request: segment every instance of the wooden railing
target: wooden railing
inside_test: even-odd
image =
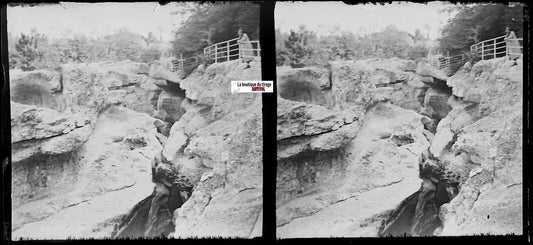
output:
[[[204,55],[209,61],[213,61],[215,63],[223,62],[231,60],[239,59],[239,47],[238,38],[234,38],[226,41],[214,44],[208,47],[204,48]]]
[[[173,72],[182,71],[189,71],[187,70],[195,69],[202,61],[202,57],[196,56],[185,59],[177,59],[179,60],[174,59],[171,61],[172,65],[170,70]]]
[[[242,61],[246,60],[246,58],[251,58],[260,57],[260,48],[259,41],[248,41],[247,44],[250,44],[251,48],[244,44],[241,44],[238,42],[239,38],[235,38],[226,41],[214,44],[208,47],[204,48],[204,57],[206,57],[208,61],[216,63],[239,59]]]
[[[203,56],[196,56],[183,59],[181,54],[179,59],[166,59],[162,58],[161,61],[163,68],[169,71],[176,72],[182,71],[183,72],[188,73],[196,68],[201,64],[205,62],[208,63],[219,63],[238,59],[242,62],[250,58],[260,57],[260,50],[261,52],[259,41],[249,41],[249,46],[238,42],[239,38],[235,38],[223,42],[217,43],[205,48]]]
[[[448,52],[446,55],[442,54],[435,55],[428,58],[430,65],[435,68],[441,70],[445,70],[446,72],[450,72],[454,71],[465,63],[466,59],[466,57],[462,54],[461,54],[450,56]]]
[[[470,51],[473,56],[482,60],[486,60],[509,56],[522,57],[523,42],[523,38],[505,40],[505,35],[487,40],[471,45]],[[451,56],[447,53],[446,55],[442,54],[439,54],[435,56],[428,57],[429,62],[432,67],[449,72],[454,71],[466,62],[466,58],[463,54]],[[515,46],[507,43],[515,43]],[[514,42],[514,40],[518,41]],[[517,42],[518,46],[516,46]]]
[[[483,41],[475,44],[471,46],[471,50],[472,54],[481,58],[481,60],[486,60],[491,59],[508,56],[522,56],[523,38],[509,39],[509,43],[515,43],[512,41],[517,41],[518,45],[512,46],[507,44],[508,40],[505,40],[505,36],[502,36]]]

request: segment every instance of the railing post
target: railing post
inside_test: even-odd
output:
[[[496,56],[496,39],[494,39],[493,42],[493,54],[494,52],[493,57],[495,60]]]
[[[227,61],[231,60],[228,58],[230,58],[229,53],[229,45],[230,47],[229,42],[227,42],[226,45],[226,49]]]
[[[482,49],[481,47],[482,51],[482,55],[481,53],[482,59],[483,61],[484,59],[484,54],[485,50],[484,46],[484,42],[480,43],[482,44]]]
[[[183,56],[181,52],[180,55],[180,70],[183,71]]]
[[[449,51],[447,51],[446,66],[447,69],[450,68],[450,60]]]
[[[217,48],[218,44],[215,44],[214,48],[215,52],[214,50],[215,54],[215,63],[218,63],[218,46]]]

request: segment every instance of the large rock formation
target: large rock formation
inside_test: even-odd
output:
[[[168,72],[160,67],[126,61],[63,65],[60,69],[52,71],[44,70],[15,74],[12,81],[13,173],[13,238],[64,239],[68,237],[82,238],[158,236],[228,236],[252,237],[261,235],[262,191],[262,116],[261,96],[256,94],[230,94],[229,83],[233,80],[260,80],[260,69],[257,62],[251,62],[251,69],[236,61],[209,65],[206,70],[202,66],[186,78]]]
[[[176,178],[168,180],[181,190],[192,190],[190,197],[185,204],[174,212],[176,227],[174,237],[203,236],[229,236],[248,237],[259,236],[261,224],[257,222],[262,210],[262,114],[261,96],[257,94],[231,94],[228,86],[232,80],[260,80],[260,68],[255,64],[246,69],[238,60],[210,65],[204,71],[201,67],[180,83],[186,94],[185,107],[187,111],[180,120],[172,126],[171,133],[163,155],[168,155],[173,158],[168,160],[179,170],[176,174]],[[178,151],[168,151],[172,147]],[[174,142],[181,147],[175,147]]]
[[[129,62],[100,62],[102,63],[66,65],[57,70],[41,70],[16,74],[11,81],[12,101],[11,105],[12,141],[12,177],[13,238],[64,239],[68,237],[109,237],[120,218],[136,203],[149,194],[153,187],[150,181],[150,162],[153,156],[163,148],[156,137],[158,124],[163,122],[146,114],[153,114],[160,90],[147,75],[149,69],[145,64]]]
[[[454,176],[460,187],[449,204],[445,204],[441,209],[440,216],[444,221],[441,235],[496,234],[523,234],[522,219],[522,139],[523,67],[505,58],[477,62],[472,68],[465,67],[448,79],[448,85],[452,87],[454,96],[449,102],[453,108],[449,115],[440,122],[430,152],[436,157],[439,165]]]
[[[421,111],[423,104],[423,99],[429,86],[422,82],[422,78],[415,73],[415,62],[397,59],[373,59],[354,62],[332,62],[328,68],[314,67],[308,67],[295,69],[286,67],[279,67],[277,71],[278,77],[278,94],[282,99],[319,105],[342,114],[346,113],[350,115],[359,112],[370,104],[379,101],[389,101],[396,105],[406,109]]]
[[[231,94],[229,87],[231,80],[260,80],[260,68],[253,61],[250,69],[237,61],[212,64],[205,69],[202,65],[186,78],[179,81],[179,89],[185,93],[179,106],[181,113],[171,128],[162,150],[152,160],[152,177],[157,187],[150,196],[142,201],[122,220],[122,224],[115,230],[114,236],[121,237],[156,236],[193,237],[215,236],[232,237],[252,237],[261,235],[262,189],[262,114],[261,96],[257,94]],[[165,95],[161,100],[173,101]],[[165,91],[171,90],[166,86]]]
[[[278,121],[277,234],[281,237],[377,236],[390,235],[457,235],[522,233],[522,227],[522,88],[522,66],[502,58],[465,66],[450,78],[422,64],[418,66],[419,76],[410,72],[413,67],[409,62],[371,60],[367,61],[333,63],[330,68],[280,69],[282,98],[278,99]],[[291,96],[285,89],[297,88],[306,91],[305,86],[311,87],[310,97]],[[393,94],[398,91],[411,91],[424,88],[424,93],[404,93],[405,99],[395,100]],[[395,83],[402,88],[396,91]]]
[[[329,69],[303,68],[292,70],[283,67],[279,73],[281,84],[278,90],[282,98],[278,98],[278,168],[276,201],[277,207],[277,235],[283,237],[376,236],[380,222],[398,203],[417,189],[420,184],[417,168],[417,157],[429,144],[423,122],[424,117],[413,111],[422,108],[417,93],[424,93],[427,88],[412,71],[416,68],[414,63],[400,60],[370,60],[366,62],[334,62]],[[310,98],[325,98],[326,103],[319,103],[314,99],[307,100],[294,96],[282,96],[292,93],[283,89],[301,88],[306,84],[313,87]],[[296,83],[297,87],[289,84]]]
[[[447,84],[452,88],[453,94],[448,100],[448,104],[452,109],[439,123],[430,147],[420,156],[420,177],[425,180],[420,190],[402,202],[380,229],[380,235],[396,235],[405,233],[413,235],[447,235],[504,234],[521,234],[523,230],[522,223],[522,105],[522,66],[503,58],[486,61],[481,61],[472,66],[468,64],[447,80]]]

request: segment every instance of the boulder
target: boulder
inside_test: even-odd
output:
[[[124,215],[135,203],[150,194],[152,187],[150,180],[150,160],[162,148],[157,137],[156,119],[144,113],[154,113],[158,95],[161,91],[147,75],[147,66],[142,63],[124,62],[106,62],[83,64],[67,64],[55,71],[45,70],[19,73],[12,78],[12,112],[13,203],[13,238],[62,239],[69,237],[109,237],[120,216]],[[42,98],[37,104],[32,98]]]
[[[95,128],[87,133],[88,140],[72,152],[59,152],[67,147],[73,145],[80,145],[74,136],[78,130],[92,129],[89,125],[74,130],[63,136],[53,137],[41,145],[41,150],[45,157],[19,162],[12,175],[17,176],[13,185],[13,208],[13,238],[65,239],[69,237],[84,238],[98,238],[109,237],[120,216],[125,214],[137,202],[150,194],[153,187],[150,182],[150,159],[162,148],[155,136],[156,130],[154,123],[156,119],[123,107],[111,107],[102,112],[95,124]],[[66,140],[58,140],[64,136]]]
[[[160,117],[164,120],[172,123],[177,121],[181,118],[185,111],[181,106],[182,101],[184,100],[185,94],[181,92],[168,91],[164,91],[159,94],[157,102],[157,109],[159,114],[160,112],[159,118]]]
[[[321,106],[286,100],[280,98],[278,101],[277,140],[299,136],[320,134],[330,131],[336,130],[348,122],[352,122],[357,119],[357,115],[352,115],[349,118],[348,115],[331,112],[326,108]]]
[[[18,103],[39,106],[61,111],[65,110],[65,102],[61,93],[63,89],[62,76],[60,72],[52,70],[37,70],[34,71],[14,73],[10,78],[10,88],[11,100]]]
[[[457,195],[442,211],[441,215],[445,221],[441,235],[505,234],[521,234],[523,230],[522,223],[523,218],[522,209],[522,150],[522,109],[518,102],[515,106],[505,107],[478,121],[468,126],[464,127],[458,135],[457,140],[449,150],[450,154],[445,159],[456,164],[450,164],[445,167],[461,176],[462,182],[461,189]],[[461,156],[465,158],[455,160]]]
[[[522,100],[523,94],[523,78],[522,73],[523,67],[516,65],[504,57],[490,60],[480,61],[473,66],[471,70],[467,69],[461,69],[453,76],[449,78],[447,82],[448,86],[452,87],[452,91],[455,96],[462,98],[463,101],[479,104],[479,110],[482,116],[486,116],[502,107],[514,104]]]
[[[62,114],[52,109],[19,104],[11,101],[12,113],[11,117],[12,129],[12,162],[15,163],[42,155],[57,155],[74,151],[87,141],[92,129],[88,118],[81,115],[68,115]]]
[[[155,63],[150,66],[149,72],[149,76],[155,79],[160,79],[165,80],[169,82],[179,84],[182,80],[179,73],[173,72],[172,72],[164,68],[161,64]]]
[[[420,76],[429,77],[440,80],[441,81],[446,81],[448,78],[448,76],[444,70],[440,70],[433,67],[429,64],[427,59],[422,59],[417,63],[416,73],[420,75]]]
[[[262,208],[262,119],[260,107],[262,101],[258,99],[246,109],[233,112],[221,119],[195,132],[190,138],[189,143],[183,151],[183,158],[193,158],[202,163],[196,166],[200,171],[182,166],[179,175],[184,175],[189,179],[194,179],[195,186],[191,196],[187,202],[174,213],[176,228],[174,237],[207,236],[227,236],[250,237]],[[183,162],[177,161],[180,166]]]
[[[315,67],[297,68],[296,69],[285,67],[280,67],[277,72],[278,74],[278,93],[281,98],[294,101],[299,101],[326,106],[328,104],[327,99],[323,91],[331,88],[330,71],[324,68]]]
[[[449,78],[447,84],[452,87],[453,96],[447,102],[453,109],[440,122],[430,149],[439,170],[446,174],[441,178],[454,179],[459,185],[458,191],[451,193],[453,199],[441,207],[439,216],[443,223],[442,229],[436,234],[448,236],[483,234],[521,234],[523,230],[522,223],[522,195],[520,191],[522,183],[522,95],[522,68],[503,58],[484,61],[479,61],[471,67],[464,66],[453,76]]]
[[[424,109],[421,114],[425,115],[432,118],[439,120],[445,117],[449,112],[452,108],[446,103],[451,95],[451,92],[441,89],[435,88],[431,88],[426,91],[424,101]]]
[[[387,103],[379,103],[369,109],[361,126],[356,127],[356,122],[346,125],[335,131],[314,137],[324,137],[331,134],[331,141],[324,145],[330,145],[334,142],[344,142],[339,138],[333,138],[334,132],[339,132],[339,137],[344,128],[349,129],[342,136],[354,131],[355,137],[338,148],[322,152],[315,150],[307,154],[301,154],[297,157],[282,159],[278,161],[276,201],[277,229],[278,237],[284,238],[307,237],[350,237],[362,235],[374,237],[380,224],[386,217],[383,213],[393,209],[400,201],[418,189],[420,183],[417,172],[417,158],[421,151],[429,145],[422,132],[423,128],[420,115]]]
[[[181,89],[185,90],[185,97],[196,104],[195,106],[199,106],[203,107],[202,112],[203,116],[207,121],[212,122],[220,119],[231,112],[246,108],[261,94],[253,93],[231,93],[230,85],[231,81],[261,81],[261,75],[260,68],[245,68],[239,67],[239,60],[210,64],[203,73],[201,70],[195,70],[186,78],[180,82]]]

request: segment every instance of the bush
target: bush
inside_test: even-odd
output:
[[[160,59],[162,51],[162,50],[154,46],[150,47],[149,47],[142,50],[140,57],[140,62],[151,64]]]
[[[339,32],[338,29],[331,32],[330,35],[318,37],[311,31],[307,30],[305,26],[300,26],[298,31],[291,30],[288,35],[276,30],[276,38],[284,39],[281,41],[276,40],[276,63],[278,66],[288,64],[294,68],[317,65],[320,66],[327,66],[329,61],[338,60],[348,60],[378,58],[388,58],[397,57],[403,59],[411,59],[416,60],[427,56],[428,50],[426,46],[427,40],[418,30],[414,35],[398,30],[395,26],[391,25],[382,31],[370,34],[363,35],[359,35],[349,32]]]

